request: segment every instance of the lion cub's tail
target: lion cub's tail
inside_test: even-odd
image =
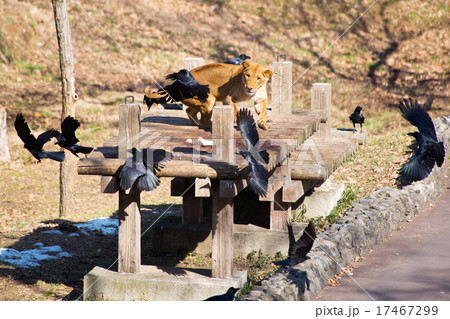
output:
[[[170,99],[168,95],[168,92],[162,89],[157,90],[159,91],[152,92],[152,88],[150,87],[146,87],[145,90],[144,94],[145,93],[143,101],[148,107],[148,110],[154,104],[158,104],[167,103]]]

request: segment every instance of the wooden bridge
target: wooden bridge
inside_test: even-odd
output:
[[[131,147],[164,149],[175,155],[156,176],[173,178],[171,185],[171,195],[183,197],[183,224],[201,224],[203,215],[203,198],[210,197],[212,205],[211,223],[212,235],[212,277],[225,279],[233,276],[233,234],[234,198],[247,186],[248,164],[240,155],[236,155],[236,149],[245,149],[240,133],[234,126],[234,112],[231,106],[216,106],[213,111],[213,131],[192,125],[184,110],[152,110],[141,115],[140,105],[127,100],[119,108],[119,135],[111,138],[89,156],[79,161],[78,173],[82,175],[102,175],[102,192],[119,193],[119,273],[139,273],[141,265],[140,229],[140,193],[134,186],[128,193],[118,188],[118,176]],[[345,137],[330,128],[331,104],[331,85],[324,83],[314,84],[311,91],[311,110],[292,112],[289,102],[282,100],[290,95],[276,94],[290,89],[289,81],[277,78],[289,74],[280,69],[286,68],[286,63],[274,61],[272,85],[272,102],[272,110],[269,114],[268,130],[258,130],[262,142],[259,150],[267,150],[271,160],[264,166],[269,173],[269,191],[265,197],[260,197],[259,201],[269,203],[269,219],[268,228],[272,230],[284,230],[293,204],[310,189],[323,183],[337,167],[358,149],[357,135]],[[203,145],[198,138],[211,141],[213,145]],[[276,82],[283,83],[277,88]]]

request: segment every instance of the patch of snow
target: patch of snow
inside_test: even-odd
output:
[[[119,223],[118,219],[114,218],[108,218],[104,217],[106,218],[100,218],[88,221],[89,222],[76,224],[74,225],[77,227],[86,234],[88,234],[87,231],[99,231],[103,233],[105,235],[114,235],[118,233],[118,227]]]
[[[77,237],[81,236],[77,233],[71,233],[67,235],[70,237]]]
[[[63,251],[61,247],[57,245],[55,246],[49,246],[45,247],[42,243],[35,243],[34,246],[39,248],[37,248],[21,251],[11,248],[0,248],[0,261],[2,261],[18,267],[27,268],[40,266],[39,261],[46,260],[54,260],[59,259],[65,257],[73,257],[68,253]]]
[[[63,234],[62,232],[56,229],[51,229],[53,230],[43,231],[44,235],[45,234],[62,235]]]

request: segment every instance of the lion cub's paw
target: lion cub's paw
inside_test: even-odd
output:
[[[259,120],[258,125],[261,129],[267,130],[268,127],[266,121],[260,121]]]

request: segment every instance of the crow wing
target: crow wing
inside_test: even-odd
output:
[[[259,142],[259,136],[254,119],[249,109],[245,108],[239,111],[237,115],[237,123],[240,130],[246,146],[249,151]]]
[[[146,168],[143,161],[136,160],[136,156],[127,158],[124,166],[123,167],[119,176],[120,185],[121,189],[125,190],[131,188],[137,179],[142,176],[146,174]]]
[[[247,155],[246,159],[249,163],[250,170],[249,179],[249,186],[252,191],[259,196],[266,196],[268,189],[268,173],[261,164],[252,158],[250,160]]]
[[[423,107],[415,99],[415,103],[410,97],[409,101],[404,98],[403,103],[401,100],[399,108],[403,117],[407,120],[413,125],[417,127],[420,133],[425,137],[437,142],[437,138],[434,125],[431,118]]]
[[[416,150],[411,158],[407,160],[407,162],[402,165],[399,170],[397,180],[400,184],[403,187],[411,184],[412,182],[419,181],[427,177],[431,172],[433,168],[436,161],[436,154],[432,147],[433,146],[424,146],[424,144],[420,144]]]
[[[42,145],[38,143],[37,139],[35,137],[31,132],[28,125],[23,116],[22,113],[18,113],[16,117],[14,124],[16,130],[19,137],[24,143],[25,145],[29,146],[38,150],[42,150]]]
[[[295,243],[290,249],[289,253],[289,257],[295,259],[295,258],[300,259],[305,259],[307,254],[311,249],[314,243],[316,236],[316,232],[314,223],[311,220],[308,225],[304,230],[302,236]]]
[[[80,122],[71,116],[67,116],[63,121],[61,125],[61,132],[64,138],[66,143],[71,145],[75,144],[80,140],[76,138],[75,134],[75,130],[80,126]]]

